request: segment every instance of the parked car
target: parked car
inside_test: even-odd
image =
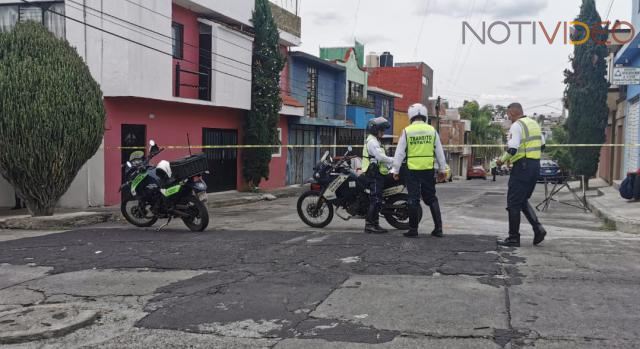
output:
[[[487,175],[487,171],[481,166],[475,166],[467,170],[467,180],[475,179],[476,178],[486,180]]]
[[[440,179],[437,179],[437,183],[440,183],[453,182],[453,176],[449,165],[447,163],[445,170],[445,174],[444,178]]]
[[[550,160],[541,160],[540,166],[540,170],[538,178],[538,182],[543,183],[543,182],[560,183],[563,181],[562,172],[559,166],[556,161]]]

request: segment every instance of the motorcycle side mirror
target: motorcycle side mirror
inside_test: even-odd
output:
[[[154,140],[150,140],[149,143],[150,146],[153,147],[157,144],[155,142]]]
[[[130,161],[127,161],[126,164],[128,168],[132,168],[133,165],[132,164]]]
[[[349,152],[352,152],[353,151],[353,147],[351,146],[349,146],[348,149]]]

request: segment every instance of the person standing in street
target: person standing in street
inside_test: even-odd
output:
[[[534,210],[529,201],[535,189],[540,169],[540,161],[545,142],[539,124],[532,119],[524,116],[522,105],[518,103],[512,103],[506,111],[512,124],[509,134],[508,149],[501,159],[497,161],[497,165],[501,166],[509,160],[513,166],[508,186],[508,200],[509,237],[498,244],[506,247],[520,247],[520,225],[522,212],[534,229],[534,245],[538,245],[545,240],[547,232],[539,221]]]
[[[362,171],[366,177],[368,188],[370,192],[370,202],[365,227],[365,233],[370,234],[383,234],[388,232],[379,225],[379,219],[383,201],[383,194],[385,178],[389,173],[389,168],[393,163],[393,158],[387,156],[385,150],[381,145],[385,131],[391,127],[390,123],[383,117],[379,117],[369,121],[367,129],[368,135],[363,151]]]
[[[491,173],[493,177],[493,182],[496,182],[497,170],[498,172],[497,165],[497,159],[492,159],[492,162],[491,160],[490,164]]]
[[[14,210],[19,210],[25,208],[26,208],[26,203],[19,197],[17,193],[14,194],[15,198],[15,206],[11,209]]]
[[[435,227],[431,234],[436,237],[443,237],[443,227],[441,213],[438,199],[436,195],[435,163],[437,159],[439,178],[445,176],[446,160],[437,130],[427,123],[428,117],[427,108],[421,104],[414,104],[409,108],[408,113],[410,120],[410,125],[402,132],[396,151],[394,165],[392,171],[397,181],[399,177],[400,169],[406,158],[408,167],[407,182],[409,197],[410,230],[403,236],[416,239],[419,235],[418,229],[422,213],[420,198],[429,206]]]

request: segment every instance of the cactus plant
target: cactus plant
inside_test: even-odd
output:
[[[279,34],[277,26],[272,15],[268,0],[257,0],[255,4],[255,10],[253,14],[253,21],[255,33],[253,56],[252,107],[247,116],[245,131],[245,143],[251,145],[268,145],[279,144],[277,130],[282,102],[280,94],[280,74],[284,66],[284,60],[279,50]],[[243,151],[244,166],[243,170],[244,178],[252,189],[257,188],[263,177],[269,179],[269,166],[272,156],[273,148],[265,147],[263,148],[247,149]]]
[[[0,174],[15,188],[18,195],[24,199],[32,215],[37,216],[52,215],[54,207],[70,186],[80,169],[98,150],[104,133],[105,113],[100,87],[92,77],[86,64],[69,43],[54,36],[42,24],[34,22],[17,23],[12,31],[0,34]]]

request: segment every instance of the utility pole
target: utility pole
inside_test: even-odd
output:
[[[442,97],[438,96],[435,108],[436,110],[436,121],[437,119],[436,129],[438,132],[439,134],[440,130],[440,114],[441,102],[441,98]]]

